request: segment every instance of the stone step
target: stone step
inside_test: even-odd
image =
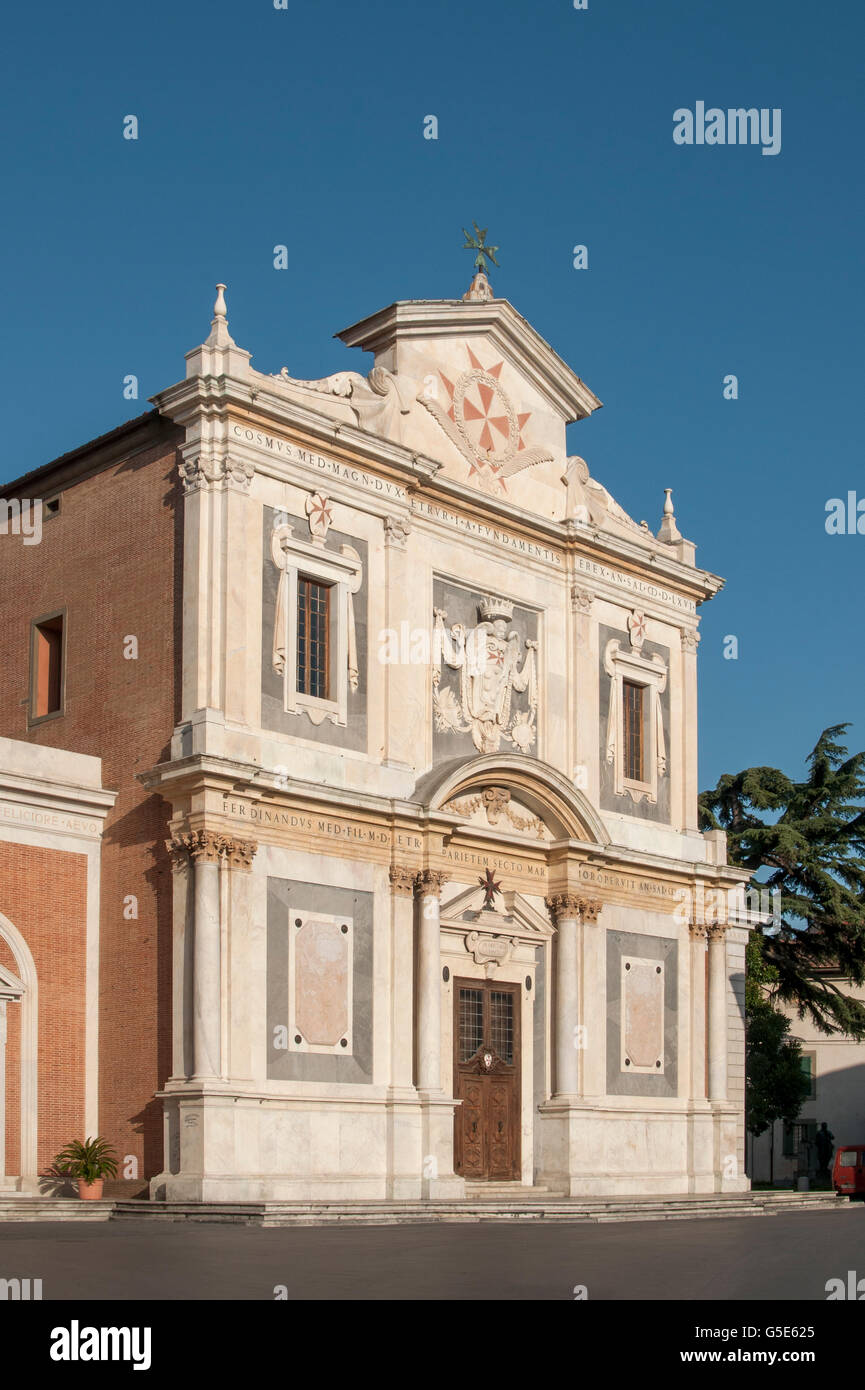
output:
[[[570,1198],[520,1186],[503,1197],[470,1193],[464,1200],[433,1201],[229,1202],[207,1203],[109,1199],[94,1203],[71,1199],[0,1194],[0,1221],[100,1221],[115,1220],[180,1221],[277,1226],[383,1225],[438,1222],[523,1221],[608,1223],[620,1221],[677,1220],[776,1215],[795,1211],[832,1210],[863,1211],[865,1207],[829,1192],[815,1193],[772,1192],[621,1198]]]
[[[9,1221],[107,1221],[113,1218],[116,1205],[115,1200],[83,1201],[78,1198],[69,1199],[25,1196],[26,1195],[9,1196],[0,1192],[0,1222]]]

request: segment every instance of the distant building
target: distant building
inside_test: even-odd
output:
[[[503,1181],[575,1194],[739,1191],[744,1189],[743,993],[746,928],[728,906],[744,875],[726,865],[725,836],[697,829],[697,608],[722,587],[678,531],[669,492],[658,533],[630,518],[578,457],[567,455],[565,429],[601,402],[480,273],[463,300],[398,302],[340,334],[344,344],[374,353],[374,368],[311,381],[257,372],[229,334],[221,286],[208,341],[187,355],[186,379],[153,397],[155,410],[5,488],[4,506],[42,499],[42,543],[0,534],[0,1013],[5,1019],[5,1185],[26,1190],[63,1141],[99,1130],[122,1153],[126,1179],[149,1179],[152,1196],[188,1200],[460,1197],[471,1184]]]
[[[754,1182],[795,1182],[800,1176],[817,1177],[819,1162],[815,1141],[817,1130],[824,1121],[834,1136],[836,1150],[846,1144],[865,1144],[865,1044],[845,1035],[824,1035],[807,1019],[799,1018],[795,1006],[776,1004],[791,1019],[790,1036],[801,1041],[803,1066],[810,1079],[811,1090],[795,1123],[776,1122],[773,1129],[756,1138],[748,1135],[749,1173]],[[854,986],[839,973],[825,972],[830,981],[852,998],[865,1000],[865,987]]]

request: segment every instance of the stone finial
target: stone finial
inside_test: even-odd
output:
[[[235,345],[228,331],[227,308],[224,293],[226,288],[225,284],[220,283],[216,285],[217,295],[214,305],[210,334],[204,345],[210,347],[231,347]]]
[[[677,527],[672,500],[672,488],[665,488],[665,499],[662,522],[657,535],[657,540],[668,543],[675,543],[683,539],[681,534]]]
[[[462,297],[464,302],[488,302],[494,300],[494,294],[487,276],[483,271],[478,271],[473,278],[469,288]]]

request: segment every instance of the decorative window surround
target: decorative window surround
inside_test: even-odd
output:
[[[660,656],[646,657],[638,650],[624,651],[618,639],[607,643],[604,655],[604,669],[611,682],[606,744],[606,760],[614,766],[614,792],[620,796],[629,795],[636,804],[644,798],[651,803],[657,802],[659,778],[666,775],[666,753],[661,702],[660,697],[666,687],[668,671]],[[624,712],[622,684],[625,679],[644,689],[644,772],[648,779],[639,783],[624,776]]]
[[[343,545],[338,552],[324,549],[323,537],[307,541],[295,537],[292,525],[284,523],[274,527],[271,539],[271,556],[280,576],[274,627],[273,668],[284,680],[284,707],[288,713],[307,716],[316,727],[327,718],[334,724],[347,725],[349,692],[358,690],[358,663],[353,600],[362,582],[363,565],[360,556],[351,546]],[[334,687],[326,700],[299,691],[297,677],[297,623],[298,579],[301,574],[336,589],[331,601],[330,646],[329,658]]]

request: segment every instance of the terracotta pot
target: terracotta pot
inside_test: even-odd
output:
[[[103,1193],[103,1188],[104,1180],[100,1178],[88,1183],[82,1179],[78,1180],[79,1197],[83,1200],[101,1200]]]

